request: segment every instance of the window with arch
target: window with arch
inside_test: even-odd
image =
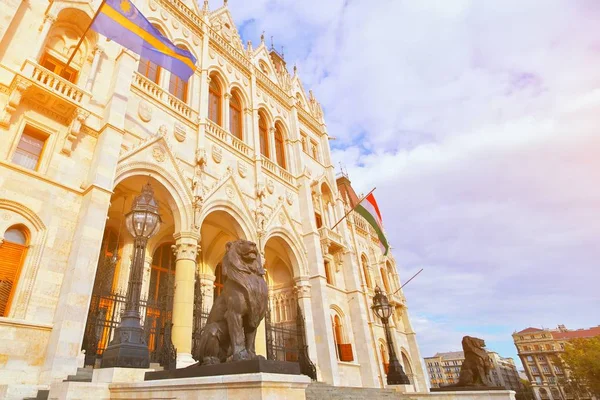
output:
[[[285,149],[284,139],[281,127],[276,126],[275,133],[275,152],[277,164],[282,168],[286,169]]]
[[[148,296],[148,301],[153,302],[161,301],[169,288],[170,284],[169,279],[174,278],[175,272],[175,266],[176,260],[171,247],[175,243],[165,243],[157,248],[154,252],[152,260],[150,282]]]
[[[326,282],[331,285],[335,285],[334,274],[331,268],[331,263],[328,261],[324,261],[324,266],[325,272]]]
[[[390,287],[386,270],[382,267],[381,269],[380,267],[380,272],[383,284],[386,292],[389,294],[391,293],[390,291]]]
[[[224,282],[222,272],[222,264],[218,263],[215,269],[215,278],[214,285],[213,300],[217,298],[221,293],[223,289],[224,285]]]
[[[150,60],[144,57],[141,57],[138,66],[138,72],[153,82],[159,85],[159,81],[161,74],[161,68],[156,64]],[[151,25],[158,30],[160,34],[164,35],[161,29],[155,25]]]
[[[380,343],[379,348],[382,362],[385,374],[387,375],[389,367],[389,360],[386,343],[384,341],[380,341]]]
[[[267,124],[266,119],[262,113],[259,113],[259,130],[260,150],[261,154],[265,156],[265,157],[269,157],[269,147],[268,128]]]
[[[367,288],[372,289],[372,285],[367,258],[363,255],[361,258],[361,262],[365,281],[365,286],[366,284]]]
[[[216,77],[211,76],[209,87],[209,103],[208,118],[216,124],[221,125],[222,123],[221,113],[222,103],[222,89]]]
[[[242,119],[242,104],[239,96],[234,90],[230,99],[229,106],[229,120],[230,133],[239,139],[243,141],[243,135],[242,130],[243,126]]]
[[[187,102],[188,82],[184,82],[180,77],[171,72],[170,75],[169,88],[169,92],[183,102]],[[177,47],[183,50],[187,50],[183,46],[179,45]]]
[[[29,232],[24,226],[12,226],[4,234],[4,240],[0,246],[0,316],[6,317],[8,315],[18,281],[26,255],[29,241]]]
[[[351,362],[354,360],[353,356],[352,345],[349,343],[345,343],[347,342],[345,333],[345,329],[343,324],[342,319],[336,312],[333,316],[332,321],[333,337],[336,348],[338,360],[345,362]]]

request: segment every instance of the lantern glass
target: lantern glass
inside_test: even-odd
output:
[[[387,296],[381,291],[379,287],[375,287],[375,295],[373,299],[373,304],[372,309],[380,319],[387,319],[391,316],[392,308],[389,303]]]
[[[135,237],[143,237],[148,239],[158,232],[161,220],[158,211],[158,207],[153,195],[153,191],[149,183],[143,187],[141,194],[134,199],[131,211],[125,217],[126,227],[130,234]]]

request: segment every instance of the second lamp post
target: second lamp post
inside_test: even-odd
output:
[[[381,320],[384,325],[384,327],[389,356],[389,365],[387,375],[387,385],[409,385],[410,381],[408,377],[405,373],[396,355],[393,344],[388,322],[392,312],[393,307],[389,303],[387,296],[383,293],[378,286],[375,289],[375,294],[373,301],[372,309]]]

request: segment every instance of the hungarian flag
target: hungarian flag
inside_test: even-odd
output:
[[[373,227],[377,234],[379,239],[383,254],[386,256],[389,250],[389,245],[383,232],[383,226],[381,214],[373,193],[372,192],[364,198],[360,203],[354,206],[354,210],[359,214]]]

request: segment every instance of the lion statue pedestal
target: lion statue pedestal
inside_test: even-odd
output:
[[[195,355],[198,363],[185,368],[169,371],[147,372],[144,380],[150,380],[263,372],[270,373],[300,375],[299,363],[269,360],[255,353],[255,342],[257,330],[267,311],[268,288],[264,277],[265,273],[256,244],[245,239],[227,243],[225,254],[222,261],[222,274],[225,281],[222,292],[213,305],[201,334],[198,354]]]
[[[491,362],[487,353],[484,340],[475,337],[465,336],[462,340],[462,345],[465,359],[462,364],[460,371],[459,380],[458,384],[443,386],[439,388],[432,388],[431,392],[456,391],[506,390],[504,387],[492,386],[492,382],[489,377],[489,373],[492,368]]]

